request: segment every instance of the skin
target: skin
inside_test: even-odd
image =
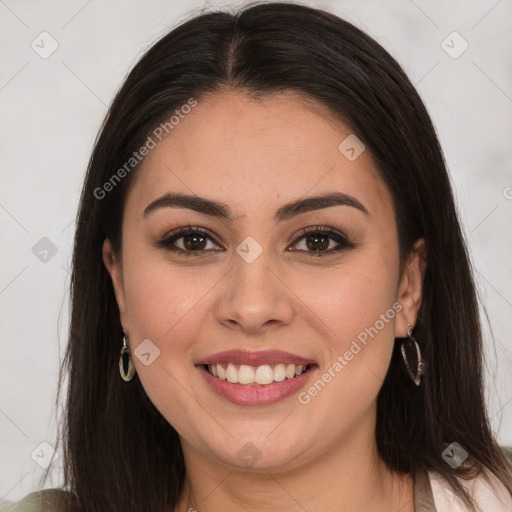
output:
[[[376,399],[389,365],[395,337],[407,336],[407,321],[414,327],[421,302],[426,247],[422,238],[416,243],[400,276],[397,230],[393,202],[374,165],[368,148],[355,161],[349,161],[337,148],[352,131],[315,103],[291,92],[255,100],[238,91],[227,90],[204,98],[147,157],[134,177],[125,204],[122,229],[122,255],[114,254],[108,238],[103,245],[103,258],[113,282],[122,325],[127,332],[132,353],[143,339],[150,339],[161,353],[148,367],[132,356],[141,383],[152,402],[180,435],[187,469],[185,492],[176,511],[186,511],[191,505],[200,512],[243,510],[274,511],[377,511],[388,510],[413,511],[413,479],[390,472],[378,456],[375,439]],[[300,404],[296,395],[265,406],[238,406],[215,394],[193,364],[218,351],[240,348],[256,351],[275,348],[316,360],[318,365],[305,390],[350,348],[351,342],[397,302],[403,307],[307,405]],[[145,206],[169,191],[193,194],[224,203],[233,212],[233,221],[215,218],[187,209],[164,207],[144,217]],[[308,212],[276,224],[273,213],[283,204],[303,197],[336,191],[352,195],[366,207],[368,215],[350,206],[336,206]],[[214,236],[201,256],[186,257],[154,245],[161,237],[189,224],[209,230]],[[296,236],[303,227],[328,226],[345,234],[357,247],[317,257],[304,239]],[[250,235],[264,250],[250,265],[235,250]],[[247,467],[236,454],[247,443],[252,443],[262,456],[254,467]],[[339,243],[331,239],[327,252]],[[183,248],[183,237],[174,243]]]

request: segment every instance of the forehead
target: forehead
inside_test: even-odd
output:
[[[163,194],[174,191],[220,199],[228,202],[235,215],[243,215],[252,210],[251,206],[272,208],[274,200],[280,203],[303,196],[336,190],[353,195],[368,205],[368,209],[383,214],[389,213],[391,198],[375,167],[369,151],[365,149],[355,161],[350,159],[338,148],[349,137],[354,137],[349,127],[338,120],[321,104],[293,92],[288,92],[254,99],[241,92],[232,91],[207,95],[187,114],[182,116],[169,134],[151,150],[134,176],[125,207],[140,213],[148,203]]]

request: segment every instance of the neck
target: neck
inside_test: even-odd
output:
[[[182,440],[187,472],[183,495],[176,512],[224,512],[228,510],[239,510],[273,512],[285,510],[293,512],[336,510],[342,512],[396,510],[402,512],[413,512],[413,482],[409,475],[398,474],[390,471],[378,455],[374,433],[375,417],[364,426],[359,425],[352,434],[316,457],[301,465],[291,468],[247,469],[225,465],[217,459],[207,458]]]

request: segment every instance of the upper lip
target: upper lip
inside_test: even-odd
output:
[[[273,366],[280,363],[287,364],[304,365],[317,364],[314,360],[304,358],[294,354],[279,350],[269,350],[255,351],[237,349],[219,352],[206,357],[195,364],[199,365],[204,364],[215,364],[217,363],[226,364],[230,363],[242,365],[241,364],[252,366],[269,365]]]

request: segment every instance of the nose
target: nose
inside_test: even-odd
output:
[[[269,251],[264,251],[255,261],[249,262],[245,260],[237,254],[233,255],[232,267],[220,284],[218,291],[219,295],[216,307],[217,320],[225,326],[252,334],[263,333],[278,326],[290,324],[294,318],[295,312],[294,303],[295,297],[289,286],[279,274],[277,262],[273,262]]]

